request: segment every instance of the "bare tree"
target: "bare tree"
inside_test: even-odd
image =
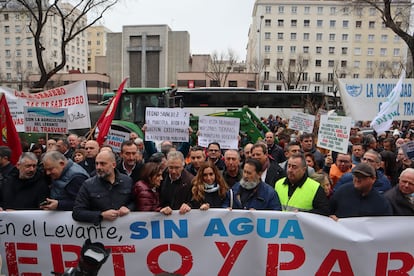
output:
[[[217,51],[213,52],[208,66],[208,70],[206,74],[217,86],[221,87],[225,87],[228,76],[231,71],[233,67],[237,62],[237,57],[235,53],[232,49],[228,49],[227,53],[218,54]]]
[[[66,48],[69,42],[71,41],[102,18],[104,13],[110,8],[116,4],[119,0],[78,0],[68,1],[54,0],[50,1],[38,0],[12,0],[14,6],[17,6],[21,11],[30,15],[29,30],[34,39],[35,50],[38,63],[38,67],[41,75],[39,81],[35,82],[33,88],[43,88],[51,77],[65,67],[67,61]],[[47,62],[50,57],[44,55],[46,49],[43,44],[42,37],[47,30],[47,26],[52,18],[56,18],[57,23],[62,30],[61,34],[61,38],[58,42],[60,47],[60,55],[57,62],[54,63],[53,66],[47,66]]]
[[[411,55],[411,68],[406,68],[407,76],[412,77],[414,76],[414,72],[412,67],[414,64],[414,35],[409,33],[410,21],[411,5],[411,0],[402,0],[398,1],[388,0],[356,0],[356,5],[365,3],[370,5],[376,9],[380,14],[380,16],[385,26],[389,28],[397,35],[403,40],[404,40],[408,47]]]
[[[303,80],[303,76],[307,69],[309,64],[309,59],[305,59],[303,55],[299,54],[296,59],[291,59],[287,62],[281,59],[276,62],[274,66],[277,74],[279,74],[285,88],[285,90],[296,90],[300,89],[300,85],[301,85]]]

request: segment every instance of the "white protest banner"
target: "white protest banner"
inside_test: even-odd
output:
[[[12,117],[18,132],[24,132],[24,106],[33,107],[58,108],[67,108],[68,112],[68,129],[75,129],[90,128],[91,124],[86,86],[86,81],[80,81],[68,85],[59,87],[41,92],[35,93],[29,93],[18,91],[5,87],[0,87],[0,92],[5,94],[10,111]]]
[[[313,115],[308,114],[299,112],[292,111],[291,114],[291,118],[290,116],[288,128],[291,129],[300,131],[306,133],[313,133],[314,124],[315,120],[315,116]]]
[[[376,117],[380,110],[382,103],[386,102],[388,96],[396,85],[399,79],[338,79],[338,83],[340,91],[341,100],[346,114],[355,120],[359,121],[371,120]],[[396,115],[393,118],[393,120],[411,120],[414,115],[414,100],[413,93],[414,79],[405,79],[401,87]]]
[[[157,108],[147,107],[146,110],[145,122],[147,127],[145,131],[145,140],[150,141],[162,141],[167,140],[173,142],[189,142],[189,130],[188,132],[189,124],[190,113],[186,109],[178,108]]]
[[[121,146],[124,141],[129,140],[130,133],[121,131],[110,129],[107,136],[105,143],[106,144],[110,146],[114,152],[121,152]]]
[[[71,212],[55,211],[32,211],[0,212],[0,255],[3,265],[0,275],[45,275],[51,271],[62,273],[71,266],[76,266],[76,261],[82,245],[87,238],[103,243],[107,248],[111,248],[111,254],[99,272],[98,276],[145,275],[153,275],[167,272],[190,276],[195,275],[316,275],[320,276],[337,275],[414,275],[414,242],[411,231],[407,227],[412,224],[412,217],[371,217],[340,219],[336,222],[328,217],[302,212],[255,211],[243,210],[211,209],[207,211],[194,210],[184,215],[179,215],[177,210],[170,216],[165,216],[157,212],[133,212],[114,221],[100,224],[78,223],[72,220]]]
[[[68,119],[67,108],[50,108],[34,107],[30,107],[24,106],[24,124],[25,132],[34,133],[64,134],[68,133]]]
[[[219,143],[222,149],[238,149],[238,139],[240,124],[240,119],[238,118],[221,117],[215,116],[199,116],[199,128],[198,145],[205,147],[207,147],[209,143],[214,142]]]
[[[352,119],[350,117],[336,116],[322,115],[320,121],[317,146],[323,148],[342,153],[348,153],[348,143],[350,132]]]

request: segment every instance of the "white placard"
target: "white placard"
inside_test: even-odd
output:
[[[24,106],[24,124],[25,132],[32,133],[39,133],[62,134],[68,134],[68,113],[67,108],[52,108],[34,107],[30,107]]]
[[[304,113],[292,111],[291,114],[291,119],[290,117],[288,128],[291,129],[300,131],[306,133],[313,133],[313,132],[315,117],[316,116]]]
[[[199,128],[198,145],[205,147],[207,147],[209,143],[214,142],[219,143],[222,149],[238,149],[238,138],[240,126],[240,119],[238,118],[221,117],[215,116],[199,116]]]
[[[105,143],[106,144],[110,146],[114,152],[121,152],[121,145],[124,141],[129,140],[130,133],[121,131],[110,129],[107,136]]]
[[[321,117],[319,129],[317,146],[323,148],[342,153],[347,153],[348,149],[351,124],[352,120],[350,117],[321,115]]]
[[[21,91],[17,91],[7,87],[0,87],[0,92],[5,94],[12,118],[18,132],[24,132],[24,106],[50,108],[67,108],[68,112],[68,129],[75,129],[90,128],[91,126],[89,109],[86,85],[86,81],[78,81],[78,82],[37,93],[28,93]]]
[[[189,124],[190,113],[186,109],[178,108],[158,108],[146,107],[146,114],[145,119],[146,125],[145,136],[145,140],[150,141],[163,141],[167,140],[173,142],[189,142],[189,130],[188,132]]]

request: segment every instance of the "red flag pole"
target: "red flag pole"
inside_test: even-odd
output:
[[[9,109],[6,99],[6,97],[4,94],[0,96],[0,126],[1,134],[0,145],[7,146],[11,149],[12,153],[10,162],[15,165],[18,161],[19,158],[22,153],[22,148],[20,138],[17,132],[12,118]]]
[[[108,133],[113,119],[123,90],[128,78],[127,79],[126,77],[120,85],[116,93],[107,107],[98,120],[94,128],[94,131],[97,127],[99,130],[98,136],[96,140],[99,144],[100,145],[102,145],[106,139],[106,137]]]

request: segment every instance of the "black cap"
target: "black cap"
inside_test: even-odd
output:
[[[374,168],[368,164],[366,163],[361,163],[357,165],[356,166],[352,172],[354,175],[357,174],[367,177],[374,177],[376,176],[376,172]]]

